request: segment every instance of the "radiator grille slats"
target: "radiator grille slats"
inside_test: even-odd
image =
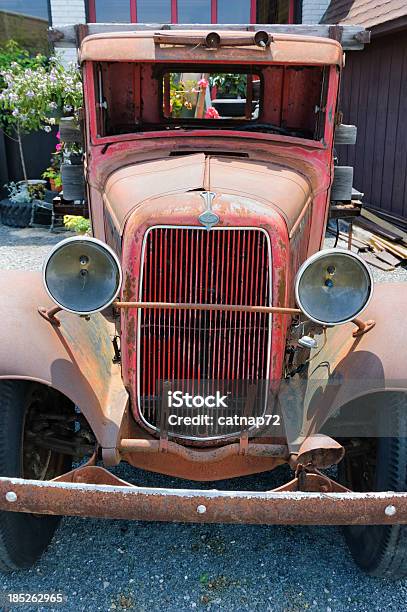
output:
[[[159,428],[162,384],[168,381],[242,380],[247,381],[265,380],[268,374],[270,315],[256,313],[186,310],[148,309],[139,311],[139,411],[149,425]],[[145,239],[140,299],[147,302],[165,302],[252,305],[271,305],[270,284],[270,266],[267,236],[261,229],[221,229],[157,227],[148,231]],[[206,431],[206,436],[217,435],[216,431]]]

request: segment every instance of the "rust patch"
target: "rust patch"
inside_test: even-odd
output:
[[[126,272],[125,279],[123,291],[123,300],[126,301],[133,301],[135,297],[133,294],[134,280],[132,280],[132,276],[130,272]]]

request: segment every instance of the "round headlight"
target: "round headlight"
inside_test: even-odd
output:
[[[328,249],[316,253],[303,263],[298,272],[295,283],[295,291],[297,304],[306,316],[313,321],[325,325],[333,325],[346,323],[357,317],[368,305],[373,291],[373,280],[368,266],[360,257],[349,251],[338,249]]]
[[[99,240],[88,237],[73,237],[64,240],[57,244],[51,252],[44,264],[43,271],[43,279],[46,290],[53,301],[64,310],[78,314],[86,315],[102,310],[112,303],[120,290],[122,275],[120,263],[116,255],[111,248]]]

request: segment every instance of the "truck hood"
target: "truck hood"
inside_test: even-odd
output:
[[[303,175],[289,167],[270,162],[261,162],[229,156],[212,156],[199,153],[189,155],[166,158],[127,166],[111,174],[105,185],[104,200],[106,211],[117,231],[122,234],[127,220],[133,211],[148,201],[166,196],[175,195],[197,190],[213,191],[218,194],[229,194],[258,201],[275,209],[285,221],[288,231],[291,231],[311,197],[311,190],[309,182]]]

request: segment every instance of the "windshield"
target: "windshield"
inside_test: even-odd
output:
[[[215,66],[194,65],[162,66],[150,63],[104,62],[96,65],[94,73],[98,137],[166,130],[187,130],[200,129],[252,131],[280,134],[316,140],[322,139],[325,120],[325,104],[327,85],[327,69],[320,66],[279,65],[265,66]]]

